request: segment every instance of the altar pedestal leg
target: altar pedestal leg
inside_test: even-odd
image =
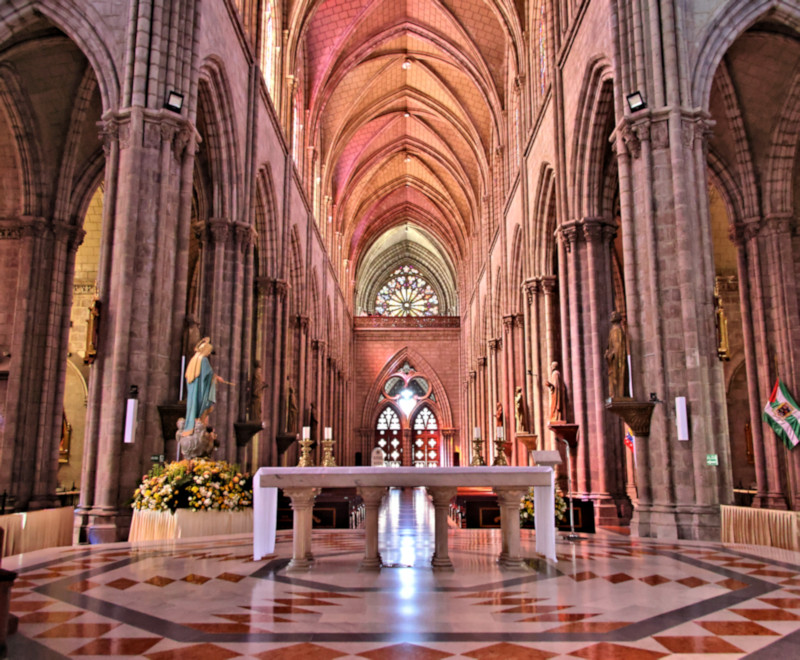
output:
[[[435,511],[435,549],[431,563],[434,569],[454,571],[452,562],[449,557],[448,538],[448,516],[450,500],[457,495],[457,487],[428,487],[428,491],[432,497]]]
[[[293,556],[287,568],[287,572],[304,572],[310,569],[312,515],[314,500],[320,489],[314,488],[284,488],[284,493],[290,498],[293,511]]]
[[[501,488],[497,487],[493,490],[497,493],[501,516],[501,527],[502,549],[498,561],[504,568],[513,569],[525,569],[526,567],[521,555],[519,511],[521,498],[527,493],[527,489],[519,488]]]
[[[365,554],[359,570],[379,571],[381,567],[381,558],[378,552],[378,514],[381,502],[386,491],[385,487],[363,487],[358,490],[364,502],[365,510]]]

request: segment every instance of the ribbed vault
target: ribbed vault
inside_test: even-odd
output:
[[[509,60],[519,62],[520,29],[514,5],[507,0],[308,0],[292,7],[287,55],[289,70],[297,84],[292,101],[296,114],[306,122],[294,135],[301,140],[307,168],[317,183],[318,215],[325,220],[323,231],[341,241],[341,257],[356,265],[356,308],[369,309],[366,297],[403,250],[394,245],[392,254],[373,254],[381,234],[409,223],[424,229],[441,248],[431,252],[409,244],[402,249],[415,251],[414,263],[438,283],[449,314],[458,309],[456,286],[470,237],[478,233],[485,212],[483,200],[493,184],[489,165],[498,143],[502,143]],[[370,260],[364,261],[365,251],[371,250]]]

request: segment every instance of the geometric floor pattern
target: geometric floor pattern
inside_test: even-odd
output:
[[[392,491],[381,512],[380,549],[385,567],[378,573],[358,572],[365,537],[360,530],[313,531],[314,566],[307,574],[285,574],[291,550],[290,532],[279,532],[275,555],[255,563],[252,559],[252,538],[248,535],[133,545],[119,544],[52,549],[4,559],[3,567],[20,572],[12,594],[11,611],[19,617],[19,632],[9,639],[9,659],[96,658],[307,660],[342,658],[437,660],[444,658],[499,660],[569,658],[629,660],[667,658],[800,658],[800,554],[768,548],[638,539],[604,530],[573,543],[559,542],[557,563],[536,559],[533,532],[524,529],[522,543],[529,570],[514,572],[498,569],[499,530],[449,530],[454,573],[434,572],[428,564],[432,547],[432,511],[422,491]]]

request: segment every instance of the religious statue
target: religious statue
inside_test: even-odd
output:
[[[198,323],[194,314],[186,314],[184,321],[184,326],[182,342],[182,354],[189,358],[193,355],[194,347],[201,341],[201,336]]]
[[[92,364],[96,359],[99,342],[99,337],[101,313],[101,301],[95,296],[91,305],[88,309],[89,311],[89,317],[87,323],[87,329],[84,364]]]
[[[496,427],[503,427],[503,407],[501,402],[497,402],[495,412]]]
[[[308,415],[310,431],[310,437],[312,441],[316,442],[317,438],[318,420],[316,406],[314,402],[310,403]]]
[[[285,399],[286,403],[285,432],[288,434],[292,433],[296,428],[298,408],[294,390],[291,384],[289,377],[286,378],[286,390]]]
[[[608,345],[605,354],[608,367],[609,395],[612,400],[624,397],[627,383],[627,341],[625,331],[622,326],[622,317],[616,310],[611,313],[611,327],[609,332]]]
[[[521,386],[517,386],[514,399],[515,411],[516,433],[525,433],[527,426],[525,412],[525,406],[523,390]]]
[[[254,421],[261,421],[262,417],[262,394],[267,385],[263,378],[263,374],[260,361],[256,360],[254,363],[254,368],[251,377],[249,389],[249,405],[250,419]]]
[[[566,420],[565,409],[565,399],[566,399],[564,382],[561,373],[558,368],[559,364],[555,361],[550,364],[550,379],[546,383],[550,391],[550,422],[562,422]]]
[[[718,358],[722,361],[730,360],[730,348],[728,330],[728,321],[719,287],[719,281],[715,281],[714,294],[715,322],[717,341],[717,350]]]
[[[211,457],[211,453],[219,447],[218,436],[212,427],[207,427],[198,425],[191,434],[187,435],[183,434],[184,424],[184,418],[180,418],[177,423],[176,439],[182,455],[187,459]]]
[[[204,337],[195,347],[195,352],[187,367],[185,374],[187,386],[187,401],[184,430],[182,432],[182,436],[188,436],[193,434],[198,423],[204,428],[207,424],[208,417],[213,409],[216,402],[216,383],[232,384],[215,375],[208,358],[214,350],[209,337]]]

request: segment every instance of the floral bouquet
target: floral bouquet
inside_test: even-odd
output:
[[[521,499],[520,506],[520,524],[532,524],[534,521],[534,489],[530,487],[528,493]],[[560,491],[556,488],[555,495],[555,519],[562,522],[565,518],[565,513],[567,509],[567,504]]]
[[[239,472],[238,466],[231,465],[226,462],[203,459],[195,459],[154,466],[148,474],[143,477],[142,482],[135,491],[132,505],[133,509],[142,509],[173,512],[178,508],[186,508],[199,511],[215,510],[220,511],[237,511],[252,506],[253,499],[251,475]]]

